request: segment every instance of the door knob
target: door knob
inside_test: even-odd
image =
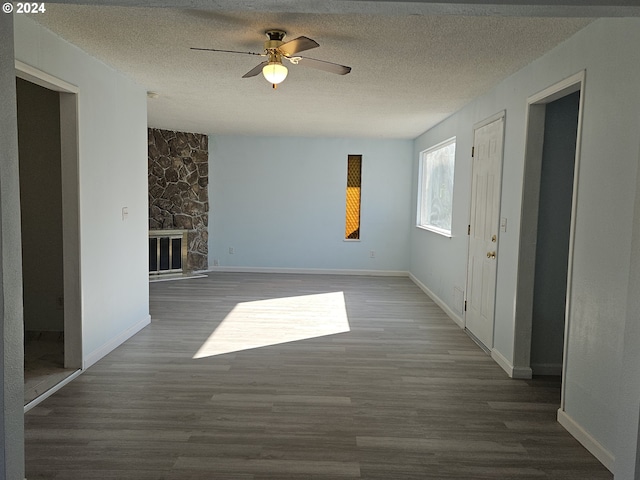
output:
[[[492,252],[487,252],[487,258],[494,259],[496,258],[496,252],[494,251]]]

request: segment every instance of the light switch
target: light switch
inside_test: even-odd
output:
[[[506,232],[507,230],[507,219],[506,217],[502,217],[500,220],[500,231],[502,232]]]
[[[128,215],[128,207],[122,207],[122,219],[123,221],[127,219]]]

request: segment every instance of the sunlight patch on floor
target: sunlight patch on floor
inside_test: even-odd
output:
[[[341,333],[350,332],[343,291],[319,294],[271,299],[238,303],[200,348],[193,358],[196,359],[245,350]]]

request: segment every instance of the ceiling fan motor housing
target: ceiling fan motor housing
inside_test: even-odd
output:
[[[265,33],[270,40],[265,41],[264,48],[267,51],[271,51],[277,48],[284,43],[283,40],[286,36],[286,32],[282,30],[267,30]]]

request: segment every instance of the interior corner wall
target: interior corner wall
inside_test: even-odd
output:
[[[209,237],[209,263],[217,262],[222,267],[363,271],[404,272],[408,270],[408,236],[410,222],[411,158],[412,142],[408,140],[228,136],[212,135],[209,141],[210,163],[210,195],[211,207]],[[347,157],[351,154],[362,154],[361,241],[345,241],[345,208]]]
[[[2,382],[0,397],[0,479],[24,479],[24,428],[23,391],[24,387],[23,372],[23,332],[20,222],[18,148],[14,59],[13,16],[2,14],[0,18],[0,146],[0,229],[0,332],[2,345],[0,347],[0,375]]]
[[[89,366],[149,323],[148,288],[147,128],[146,107],[146,89],[52,33],[24,15],[15,15],[15,57],[20,61],[79,88],[78,100],[79,136],[80,269],[79,276],[81,284],[83,365]],[[123,215],[123,208],[128,208],[128,215]]]
[[[515,306],[525,141],[527,98],[582,70],[586,71],[580,166],[578,184],[573,255],[572,290],[569,297],[571,308],[567,345],[564,413],[607,453],[615,457],[623,354],[626,347],[624,341],[627,307],[629,266],[639,152],[637,133],[640,129],[640,97],[637,91],[640,79],[640,23],[638,18],[598,19],[543,56],[414,141],[414,184],[417,184],[417,156],[419,151],[454,135],[459,139],[455,182],[453,239],[448,240],[414,228],[411,237],[411,272],[450,306],[449,291],[466,282],[467,241],[465,237],[470,205],[471,165],[469,157],[474,124],[502,111],[506,111],[504,158],[500,216],[507,219],[507,231],[499,236],[494,350],[510,362],[514,359]],[[414,186],[413,207],[415,213],[416,191]]]

